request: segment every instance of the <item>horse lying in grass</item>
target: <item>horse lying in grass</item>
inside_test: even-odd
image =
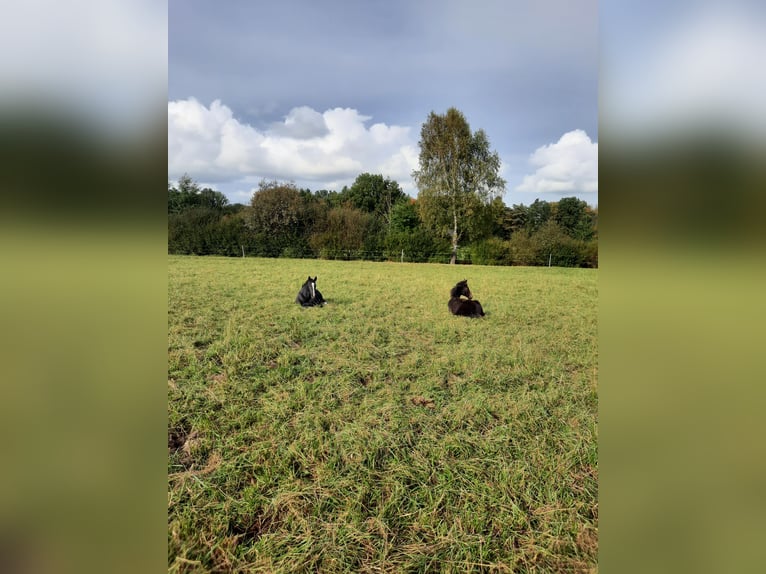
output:
[[[451,289],[450,294],[451,297],[448,303],[449,310],[453,315],[465,316],[473,318],[481,317],[485,315],[482,307],[479,301],[473,300],[472,294],[467,283],[467,279],[459,282]],[[463,300],[461,297],[467,297]]]
[[[316,306],[323,306],[326,302],[321,293],[316,287],[317,277],[308,276],[307,280],[303,284],[296,298],[295,302],[305,307]]]

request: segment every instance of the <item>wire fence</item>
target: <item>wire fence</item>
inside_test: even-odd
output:
[[[408,263],[440,263],[447,264],[451,262],[452,252],[423,253],[402,251],[335,250],[323,248],[317,253],[308,250],[286,249],[278,253],[264,252],[260,249],[253,249],[243,245],[220,248],[207,245],[186,249],[169,249],[168,254],[193,255],[213,255],[233,257],[262,257],[281,258],[341,260],[347,261],[358,260],[383,262],[384,261]],[[473,263],[471,255],[467,250],[458,250],[456,263],[468,265]]]
[[[308,256],[314,258],[336,260],[354,260],[387,261],[418,263],[450,263],[452,256],[452,252],[434,253],[429,254],[408,252],[404,250],[399,252],[383,251],[339,250],[322,250],[318,256]],[[461,264],[472,264],[470,253],[462,253],[458,252],[456,263]]]
[[[189,255],[239,257],[252,257],[354,261],[363,261],[449,264],[452,260],[452,251],[426,252],[399,250],[355,250],[323,248],[316,252],[308,248],[286,247],[281,249],[267,250],[262,246],[234,244],[220,245],[209,243],[204,245],[186,246],[169,246],[168,254]],[[517,255],[489,256],[485,253],[476,253],[468,248],[458,248],[456,263],[462,265],[537,266],[558,267],[583,267],[598,268],[597,252],[588,257],[568,252],[561,252],[556,249]]]

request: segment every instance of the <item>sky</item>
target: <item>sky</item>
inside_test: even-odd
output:
[[[530,204],[536,199],[554,201],[573,195],[595,206],[598,202],[598,12],[596,0],[540,0],[533,2],[509,0],[394,0],[376,1],[333,0],[229,1],[170,0],[168,15],[168,179],[174,181],[186,172],[200,184],[223,192],[232,203],[248,203],[261,180],[293,181],[299,188],[340,190],[362,173],[380,174],[396,181],[409,196],[418,197],[411,174],[418,166],[420,129],[432,111],[442,115],[452,106],[463,112],[473,132],[482,128],[501,160],[501,175],[506,181],[505,204]]]

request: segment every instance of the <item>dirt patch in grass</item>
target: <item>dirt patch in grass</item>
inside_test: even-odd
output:
[[[235,517],[230,520],[228,526],[228,534],[237,537],[240,545],[250,545],[257,541],[264,535],[271,533],[279,528],[279,522],[276,518],[262,509],[258,509],[250,514]]]
[[[414,405],[419,406],[423,406],[430,409],[435,409],[435,400],[431,399],[421,396],[412,397],[411,401]]]
[[[357,383],[363,387],[367,387],[368,385],[372,380],[372,375],[369,373],[359,373],[356,375]]]
[[[168,454],[171,455],[176,453],[181,449],[182,449],[189,435],[189,429],[187,421],[181,421],[175,427],[168,429]]]
[[[192,430],[186,421],[182,421],[176,426],[168,430],[168,455],[176,464],[188,470],[194,466],[195,462],[198,462],[195,457],[195,451],[201,442],[199,434],[196,430]]]
[[[596,529],[588,526],[584,526],[577,535],[576,542],[578,549],[586,556],[590,558],[596,558],[598,551],[598,533]]]

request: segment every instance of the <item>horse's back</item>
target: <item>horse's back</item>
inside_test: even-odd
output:
[[[465,302],[468,303],[469,311],[468,316],[473,317],[480,317],[485,315],[482,307],[479,301],[473,300]]]
[[[448,306],[452,314],[460,316],[475,317],[480,317],[485,315],[485,314],[481,305],[477,300],[465,300],[457,298],[453,298],[448,302]]]

